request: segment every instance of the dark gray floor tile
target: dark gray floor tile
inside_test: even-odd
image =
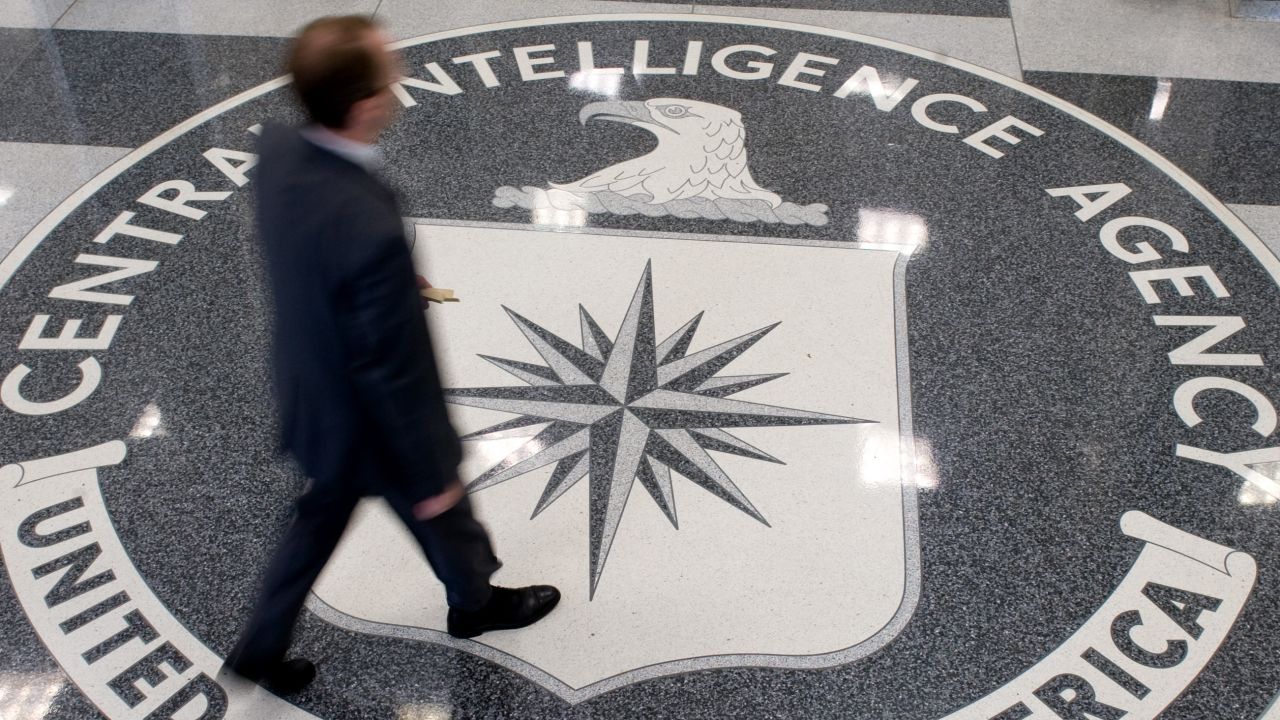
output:
[[[36,41],[0,88],[0,141],[89,144],[132,147],[143,143],[184,119],[228,97],[280,74],[281,56],[286,40],[277,38],[54,30],[36,32]]]
[[[18,28],[8,28],[0,27],[0,82],[7,80],[22,62],[40,43],[40,36],[49,32],[45,30]]]
[[[1275,169],[1280,166],[1280,85],[1193,79],[1085,74],[1035,71],[1025,73],[1025,81],[1078,105],[1126,131],[1169,158],[1223,200],[1230,203],[1269,205],[1280,204],[1280,188]]]

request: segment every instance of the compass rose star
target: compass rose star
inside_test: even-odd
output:
[[[775,328],[775,324],[693,353],[687,353],[702,317],[700,312],[660,344],[655,340],[651,261],[644,271],[616,337],[611,339],[580,305],[581,348],[504,307],[506,312],[545,362],[546,366],[481,355],[484,359],[523,381],[527,385],[446,389],[445,396],[450,403],[511,413],[518,417],[467,435],[463,439],[493,438],[521,428],[544,425],[531,439],[467,485],[474,493],[553,463],[557,464],[533,512],[534,518],[584,477],[589,478],[590,594],[593,598],[632,487],[637,479],[673,525],[678,528],[671,478],[672,470],[768,527],[768,522],[707,452],[714,451],[781,464],[778,459],[723,430],[730,428],[863,423],[871,421],[736,400],[728,396],[785,376],[781,374],[723,376],[716,374]]]

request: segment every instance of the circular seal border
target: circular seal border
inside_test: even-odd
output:
[[[437,41],[501,31],[582,23],[672,22],[768,28],[824,36],[883,48],[938,63],[1004,86],[1062,112],[1099,131],[1138,156],[1179,185],[1229,230],[1246,248],[1280,287],[1280,257],[1220,200],[1175,164],[1131,135],[1087,111],[1019,80],[972,63],[891,40],[801,23],[732,16],[667,13],[610,13],[533,18],[486,24],[421,35],[393,42],[388,47],[396,50]],[[60,202],[0,260],[0,290],[4,287],[45,238],[79,206],[141,160],[217,116],[292,82],[284,75],[237,94],[185,120],[122,157]],[[683,672],[681,668],[671,667],[618,683],[605,682],[567,693],[541,685],[572,705],[629,682]],[[1279,697],[1263,717],[1280,707]],[[857,656],[837,663],[842,664],[856,660]]]

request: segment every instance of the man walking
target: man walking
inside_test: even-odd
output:
[[[273,339],[274,381],[281,414],[283,448],[298,460],[311,482],[295,506],[295,516],[267,570],[261,597],[227,664],[230,670],[280,693],[297,692],[315,677],[314,664],[302,659],[285,660],[293,628],[308,591],[337,544],[359,499],[370,495],[383,497],[413,534],[447,592],[449,633],[471,638],[486,631],[524,627],[547,615],[561,597],[555,587],[497,588],[488,579],[500,566],[455,474],[462,450],[448,419],[400,215],[393,193],[374,177],[381,158],[374,143],[396,114],[391,85],[399,73],[379,28],[363,16],[325,17],[306,26],[293,43],[288,59],[293,85],[312,123],[299,130],[272,125],[263,131],[257,180],[258,221],[275,308]]]

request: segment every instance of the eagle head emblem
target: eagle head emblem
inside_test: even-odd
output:
[[[623,123],[648,131],[657,138],[657,146],[647,154],[603,168],[580,179],[564,183],[550,182],[546,188],[504,186],[496,190],[493,203],[500,207],[521,207],[532,210],[551,210],[628,215],[664,216],[819,225],[827,224],[827,206],[820,204],[801,206],[785,201],[776,193],[757,185],[749,168],[744,123],[738,111],[708,102],[678,98],[654,98],[642,101],[606,101],[590,103],[581,109],[578,120],[585,125],[594,120]]]

